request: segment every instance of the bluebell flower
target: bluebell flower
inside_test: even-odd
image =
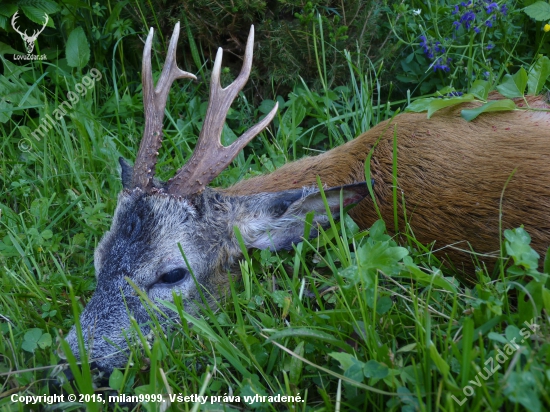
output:
[[[492,22],[490,19],[485,21],[485,25],[490,28],[494,27],[493,26]]]
[[[502,15],[506,16],[507,14],[508,8],[507,10],[507,6],[508,5],[504,4],[500,7],[500,11]]]

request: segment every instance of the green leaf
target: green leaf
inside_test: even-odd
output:
[[[266,99],[261,102],[258,108],[258,109],[262,114],[266,114],[270,112],[273,108],[275,105],[275,101],[274,101],[270,99]]]
[[[370,360],[364,365],[363,370],[365,377],[370,378],[382,379],[389,375],[389,369],[387,366],[380,363],[375,360]]]
[[[289,374],[289,378],[291,382],[297,385],[299,384],[299,380],[302,374],[303,362],[299,358],[292,356],[290,361]],[[304,351],[305,341],[300,341],[294,350],[296,354],[303,357]]]
[[[544,261],[543,269],[544,273],[550,274],[550,246],[547,250]]]
[[[436,99],[431,102],[428,108],[428,113],[427,115],[428,119],[436,112],[441,109],[448,107],[457,105],[465,102],[469,102],[474,100],[474,96],[471,94],[466,94],[460,97],[456,97],[441,99]]]
[[[523,11],[530,17],[538,21],[543,21],[550,20],[550,3],[543,1],[538,1],[524,8]]]
[[[40,8],[32,6],[21,6],[21,9],[24,15],[30,20],[41,27],[37,27],[29,28],[29,32],[31,33],[35,30],[40,29],[46,20],[45,14],[49,14]],[[48,16],[48,20],[46,26],[49,27],[55,28],[54,22],[52,18]]]
[[[81,27],[76,27],[71,33],[68,38],[66,45],[66,52],[67,64],[71,67],[79,68],[83,68],[88,62],[90,58],[90,50],[89,45],[84,32]]]
[[[526,269],[536,269],[538,266],[538,261],[540,257],[536,251],[530,247],[531,237],[522,227],[511,230],[507,229],[504,233],[506,239],[505,246],[507,254],[513,258],[515,265],[522,266]]]
[[[0,42],[0,56],[4,55],[5,54],[24,54],[14,49],[9,45],[2,42]]]
[[[531,371],[523,371],[519,372],[513,371],[510,375],[503,387],[503,392],[512,402],[519,403],[525,407],[529,412],[537,412],[541,411],[541,405],[537,388],[538,388],[540,384]]]
[[[344,376],[345,376],[357,382],[363,382],[363,363],[358,361],[355,361],[357,362],[353,364],[344,372]]]
[[[539,94],[543,87],[550,74],[550,59],[546,56],[540,55],[535,64],[531,68],[528,74],[528,94],[535,95]]]
[[[53,237],[53,234],[51,230],[47,229],[43,231],[40,236],[44,239],[49,239]]]
[[[340,367],[344,370],[346,370],[351,367],[354,363],[358,362],[356,358],[352,355],[348,353],[340,352],[332,352],[328,354],[330,355],[329,356],[335,359],[340,363]]]
[[[391,308],[393,304],[393,302],[390,297],[385,296],[380,298],[377,302],[377,311],[376,309],[377,314],[382,315],[388,312]]]
[[[472,86],[468,92],[472,94],[479,99],[484,100],[486,100],[488,96],[490,89],[491,85],[488,81],[482,80],[476,80],[472,85]]]
[[[448,291],[452,292],[456,292],[456,287],[450,282],[446,279],[440,274],[428,274],[422,271],[414,262],[410,255],[403,258],[403,263],[407,271],[405,271],[399,275],[404,277],[411,278],[420,283],[427,286],[432,285],[436,286]]]
[[[435,98],[431,97],[429,98],[424,98],[418,99],[414,101],[406,107],[405,112],[424,112],[428,110],[429,106],[433,100],[437,100]]]
[[[22,344],[22,349],[33,354],[38,346],[39,341],[42,336],[42,329],[38,328],[34,328],[27,331],[24,336],[24,341]]]
[[[522,67],[513,75],[506,74],[502,83],[496,87],[499,93],[506,97],[510,98],[523,97],[527,83],[528,78],[525,69]]]
[[[431,343],[429,349],[431,358],[437,368],[443,376],[445,378],[446,378],[449,372],[450,368],[446,361],[444,360],[438,352],[437,349],[433,343]]]
[[[275,333],[269,337],[268,341],[277,340],[288,337],[298,337],[309,338],[315,340],[322,341],[333,344],[346,350],[352,350],[350,346],[341,340],[325,332],[319,330],[315,330],[307,328],[287,328],[282,330]]]
[[[119,390],[122,389],[122,385],[124,376],[122,372],[118,369],[114,369],[112,373],[109,378],[109,387],[115,390]]]
[[[38,339],[37,344],[40,348],[44,349],[51,346],[52,342],[52,338],[50,334],[49,333],[45,333]]]
[[[516,109],[516,105],[512,100],[506,99],[496,100],[490,101],[486,103],[479,107],[471,109],[465,109],[461,111],[461,117],[468,121],[471,121],[481,114],[486,112],[509,111]]]

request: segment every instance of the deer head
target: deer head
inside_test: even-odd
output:
[[[186,311],[195,313],[201,292],[212,303],[227,291],[230,275],[239,275],[238,262],[242,254],[233,230],[238,227],[247,248],[287,249],[302,239],[305,214],[315,211],[314,222],[323,227],[329,225],[324,203],[318,190],[310,188],[288,190],[271,193],[256,193],[244,196],[232,195],[206,187],[234,158],[243,147],[269,124],[277,112],[277,103],[267,116],[227,147],[221,145],[220,136],[231,103],[246,83],[251,70],[255,29],[250,29],[242,69],[236,80],[224,89],[219,85],[223,49],[218,49],[212,74],[210,98],[206,116],[195,150],[189,161],[168,182],[160,182],[154,178],[157,159],[162,140],[162,127],[166,102],[171,84],[177,78],[196,78],[191,74],[180,70],[176,63],[176,48],[180,27],[177,23],[169,45],[166,61],[157,85],[153,86],[151,63],[153,28],[149,33],[144,47],[142,73],[145,119],[144,132],[134,167],[121,160],[123,186],[110,230],[104,235],[95,252],[94,263],[98,286],[80,318],[88,358],[93,359],[99,368],[107,371],[124,365],[127,359],[127,342],[124,331],[130,328],[130,315],[140,324],[144,333],[148,330],[149,313],[128,282],[127,277],[153,302],[161,300],[172,301],[174,292],[182,297]],[[345,205],[357,203],[367,195],[366,184],[355,184],[325,190],[328,204],[334,216],[338,216],[341,194]],[[74,326],[66,339],[73,353],[78,356],[77,336]],[[176,313],[166,313],[174,318]]]
[[[31,36],[27,35],[26,30],[22,33],[16,26],[16,22],[18,15],[18,10],[12,17],[12,26],[16,32],[20,34],[22,38],[25,43],[25,47],[28,54],[32,53],[34,49],[34,43],[38,36],[45,28],[49,20],[48,16],[45,12],[45,22],[40,30],[35,30]]]

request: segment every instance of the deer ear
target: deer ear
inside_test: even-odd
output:
[[[121,178],[124,190],[125,189],[130,189],[131,184],[132,180],[133,170],[133,166],[127,161],[122,157],[119,157],[119,163],[121,167]]]
[[[329,227],[329,221],[321,193],[316,189],[306,190],[302,189],[260,194],[248,197],[248,211],[252,212],[247,217],[246,222],[239,227],[246,245],[253,248],[277,250],[282,249],[290,249],[295,244],[301,241],[304,233],[305,219],[309,212],[314,212],[313,225],[318,224],[324,228]],[[358,203],[368,195],[367,184],[361,183],[331,188],[324,191],[331,214],[336,220],[339,216],[340,210],[340,194],[342,198],[344,207]],[[312,237],[317,236],[317,230],[312,230]]]

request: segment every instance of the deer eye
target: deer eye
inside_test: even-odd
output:
[[[169,284],[173,284],[178,282],[185,278],[188,274],[188,270],[183,268],[177,268],[165,273],[160,277],[159,281],[160,283]]]

